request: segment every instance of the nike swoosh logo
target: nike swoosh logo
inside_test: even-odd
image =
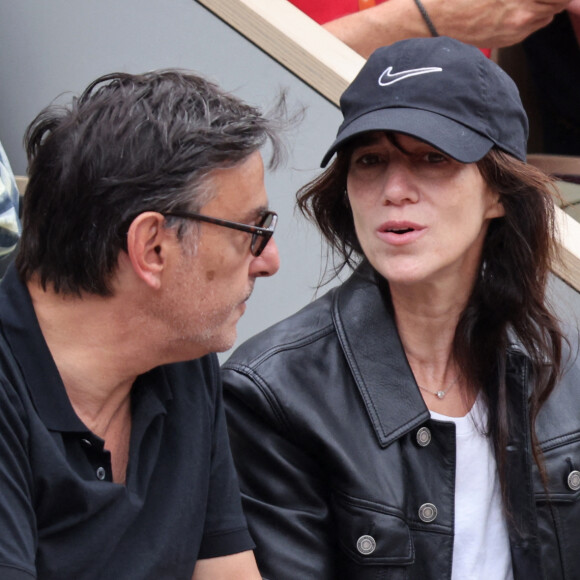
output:
[[[439,67],[427,67],[415,69],[412,69],[395,73],[391,73],[394,67],[390,66],[379,76],[378,83],[381,86],[388,86],[400,81],[414,76],[438,72],[442,72],[443,69]]]

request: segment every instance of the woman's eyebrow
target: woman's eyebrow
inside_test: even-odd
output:
[[[404,148],[401,144],[398,138],[398,134],[391,132],[385,132],[385,134],[390,143],[394,146],[405,155],[409,156],[412,155],[412,152]]]
[[[358,137],[353,141],[352,146],[353,150],[358,148],[376,144],[380,142],[383,135],[387,135],[386,132],[376,132],[365,134]]]
[[[375,145],[380,143],[384,137],[394,146],[399,150],[406,155],[411,155],[412,152],[404,148],[399,141],[399,136],[397,133],[390,131],[374,131],[362,135],[356,139],[354,141],[352,146],[353,150],[363,147]]]

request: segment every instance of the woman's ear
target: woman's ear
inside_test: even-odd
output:
[[[489,200],[486,214],[486,218],[490,219],[497,218],[505,216],[505,208],[501,200],[501,197],[499,193],[489,190],[488,200]]]
[[[155,212],[145,212],[138,215],[129,226],[127,237],[127,251],[134,273],[153,289],[159,289],[161,285],[161,275],[165,266],[165,261],[169,230],[164,227],[165,218],[162,214]]]

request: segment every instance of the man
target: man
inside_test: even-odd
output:
[[[23,210],[23,234],[14,269],[9,269],[0,289],[0,575],[4,580],[55,579],[131,579],[258,580],[259,576],[242,512],[225,429],[217,361],[210,352],[230,348],[256,277],[274,275],[280,263],[272,236],[277,216],[268,210],[260,148],[269,139],[278,149],[273,127],[259,112],[194,75],[166,70],[143,75],[115,74],[96,80],[69,108],[49,108],[39,115],[26,134],[30,178]]]

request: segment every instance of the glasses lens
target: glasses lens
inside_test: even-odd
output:
[[[258,235],[260,234],[253,234],[250,247],[252,255],[256,257],[260,255],[263,251],[273,234],[273,231],[266,234]],[[261,221],[257,225],[261,228],[270,228],[275,220],[275,213],[268,213],[263,216]]]

